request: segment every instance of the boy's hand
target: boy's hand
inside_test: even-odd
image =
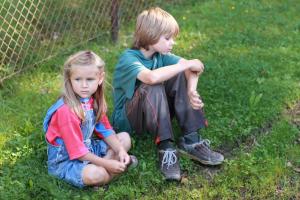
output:
[[[124,163],[126,166],[128,165],[130,161],[130,157],[127,152],[123,149],[121,149],[118,154],[120,162]]]
[[[107,163],[105,167],[108,172],[109,170],[109,172],[114,174],[118,174],[125,171],[126,167],[126,165],[122,162],[115,160],[110,159],[106,161]]]
[[[188,94],[191,106],[193,107],[191,108],[198,110],[196,109],[201,109],[204,105],[204,104],[200,98],[200,96],[197,91],[192,91],[188,92]]]
[[[202,74],[204,70],[204,66],[202,62],[201,61],[197,59],[192,59],[194,60],[189,60],[190,63],[189,63],[191,67],[190,66],[190,70],[193,72],[196,72],[198,76],[199,75]]]
[[[199,60],[197,59],[189,60],[181,59],[179,63],[180,64],[186,66],[188,66],[191,71],[197,73],[199,75],[204,71],[204,67],[203,63]]]

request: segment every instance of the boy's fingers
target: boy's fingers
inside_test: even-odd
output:
[[[201,102],[202,104],[202,100],[200,99],[198,99],[200,98],[195,96],[190,99],[191,101],[191,102],[200,104]]]
[[[194,92],[191,92],[189,96],[190,96],[190,102],[193,109],[201,109],[204,105],[204,104],[200,98],[200,96],[198,92],[196,91],[192,91]]]
[[[204,107],[204,103],[201,101],[199,102],[191,102],[191,104],[194,110],[195,109],[200,109]]]

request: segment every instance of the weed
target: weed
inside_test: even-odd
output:
[[[180,159],[184,177],[182,183],[165,182],[158,170],[157,165],[156,147],[151,136],[137,137],[133,135],[133,147],[130,153],[135,154],[140,162],[138,167],[115,180],[109,186],[108,190],[101,188],[95,192],[92,188],[77,189],[48,175],[46,163],[46,146],[42,129],[42,120],[46,111],[59,95],[61,81],[60,70],[64,60],[72,52],[67,52],[9,81],[0,89],[0,150],[0,199],[151,199],[299,199],[300,184],[300,174],[293,169],[299,168],[299,129],[288,121],[281,113],[287,106],[291,108],[300,96],[300,59],[298,54],[300,45],[299,28],[299,3],[294,0],[283,3],[279,0],[273,1],[238,1],[226,0],[221,2],[215,1],[191,1],[184,1],[166,9],[178,20],[181,30],[174,53],[187,58],[199,58],[205,63],[205,71],[199,81],[198,89],[205,104],[205,112],[210,126],[201,132],[202,136],[211,140],[213,147],[229,155],[223,165],[218,168],[208,168],[185,158]],[[106,61],[107,69],[107,97],[110,113],[112,109],[111,79],[114,67],[121,52],[131,44],[133,23],[121,31],[119,45],[97,39],[79,49],[92,49]],[[174,120],[175,136],[179,137],[180,129]]]

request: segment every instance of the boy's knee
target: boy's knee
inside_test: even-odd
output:
[[[83,180],[86,185],[103,185],[109,182],[110,180],[110,176],[106,170],[104,168],[95,166],[96,165],[92,165],[88,166],[83,173]]]
[[[126,132],[120,132],[122,133],[118,133],[117,135],[121,143],[125,149],[126,151],[130,151],[129,150],[131,147],[131,140],[130,135]]]

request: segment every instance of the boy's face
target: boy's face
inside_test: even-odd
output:
[[[175,44],[175,43],[173,38],[165,35],[162,35],[159,40],[156,44],[150,46],[150,47],[154,52],[158,52],[162,54],[166,54],[171,52],[174,44]]]

